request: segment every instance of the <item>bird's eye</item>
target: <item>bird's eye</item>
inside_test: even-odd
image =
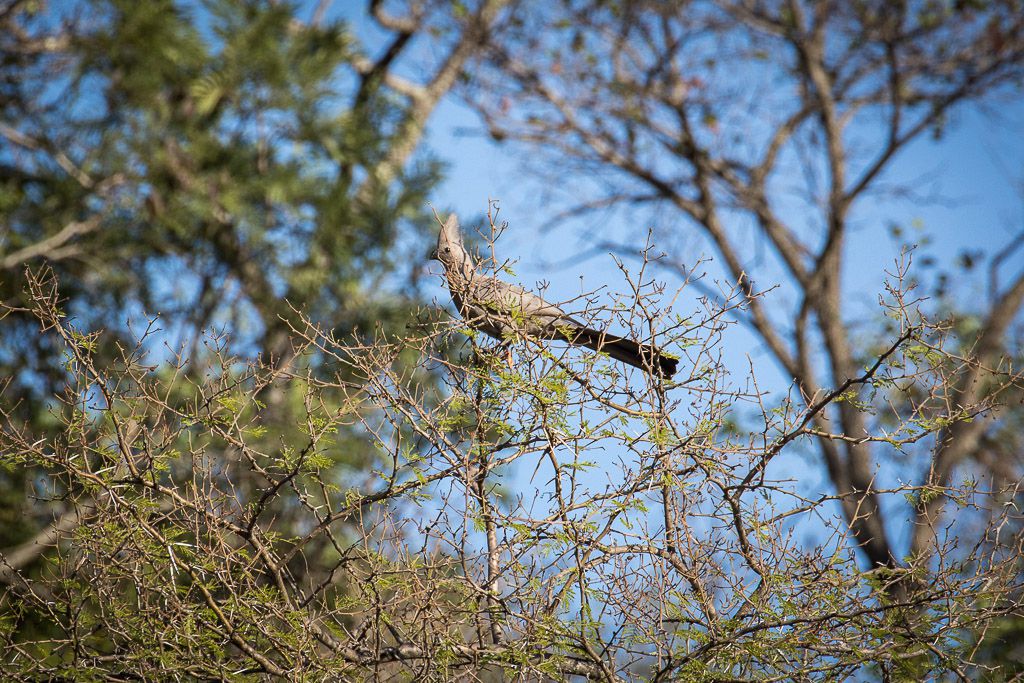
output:
[[[443,250],[445,253],[449,253],[450,251],[450,247],[445,246]]]

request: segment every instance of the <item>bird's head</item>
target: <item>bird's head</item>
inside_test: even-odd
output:
[[[440,261],[445,267],[447,271],[461,271],[472,268],[471,260],[463,245],[462,238],[457,217],[453,214],[443,223],[439,233],[437,245],[430,255],[432,259]]]

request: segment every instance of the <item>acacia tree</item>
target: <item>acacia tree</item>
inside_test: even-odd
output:
[[[925,134],[940,135],[954,113],[987,97],[1009,96],[1017,103],[1024,66],[1024,16],[1019,2],[764,2],[742,1],[663,3],[627,0],[623,2],[561,2],[540,13],[525,3],[510,12],[465,92],[495,139],[529,144],[533,160],[550,159],[557,175],[599,178],[587,203],[572,202],[561,216],[629,205],[632,225],[642,207],[657,208],[658,244],[669,252],[693,247],[687,236],[697,233],[707,240],[727,280],[737,283],[749,301],[740,319],[757,337],[808,407],[861,373],[866,362],[899,334],[894,324],[872,324],[883,334],[867,345],[854,331],[858,321],[842,278],[850,266],[851,233],[865,203],[884,194],[884,182],[905,183],[886,175],[902,151]],[[1024,273],[1010,270],[995,249],[991,299],[978,308],[956,306],[962,324],[949,330],[964,355],[947,369],[949,391],[941,398],[907,395],[899,385],[875,392],[854,385],[845,399],[814,415],[813,428],[834,436],[816,439],[813,446],[842,504],[843,514],[869,567],[898,570],[932,566],[948,525],[943,513],[958,471],[1017,480],[1021,474],[1019,448],[993,459],[994,437],[1018,401],[1005,392],[1002,401],[1012,406],[975,414],[967,408],[1010,389],[1008,359],[1020,349],[1007,335],[1024,301]],[[883,513],[878,480],[879,462],[911,462],[901,473],[926,489],[904,512]],[[921,410],[925,426],[943,424],[933,436],[903,447],[873,439],[891,417],[911,409]],[[592,234],[602,244],[627,253],[630,246]],[[782,290],[764,299],[758,294],[781,282]],[[679,258],[664,266],[688,275]],[[932,313],[940,317],[946,303],[940,298]]]
[[[750,299],[741,289],[689,311],[671,310],[672,295],[651,279],[647,259],[636,273],[623,267],[622,295],[604,289],[575,301],[577,317],[598,328],[615,327],[679,353],[686,369],[673,383],[630,370],[599,354],[513,335],[499,342],[479,337],[457,320],[425,320],[396,335],[385,331],[346,342],[308,318],[298,317],[291,331],[295,358],[317,357],[322,371],[300,373],[261,361],[245,364],[219,350],[202,378],[162,375],[150,364],[144,339],[107,366],[98,361],[104,333],[83,330],[62,311],[53,273],[29,274],[27,301],[42,335],[67,354],[68,383],[60,398],[61,428],[49,439],[4,414],[0,451],[8,464],[42,471],[83,523],[51,530],[47,566],[39,573],[5,569],[4,672],[16,676],[136,678],[465,679],[835,680],[842,677],[975,675],[974,648],[963,636],[1019,608],[1021,534],[1016,509],[1004,505],[983,526],[1000,541],[959,552],[939,545],[937,567],[914,566],[912,584],[898,574],[860,571],[842,523],[828,542],[810,547],[795,533],[806,523],[837,521],[829,508],[842,494],[809,499],[766,467],[810,439],[845,437],[817,427],[816,418],[857,391],[885,391],[894,386],[920,397],[889,431],[866,440],[904,448],[919,440],[932,403],[952,398],[948,329],[930,324],[911,304],[903,271],[895,271],[887,310],[901,331],[862,373],[805,406],[794,400],[773,406],[755,384],[738,388],[721,361],[723,337]],[[285,439],[265,438],[280,417],[259,398],[271,386],[302,394],[297,426]],[[335,463],[353,426],[363,433],[372,456],[365,470],[339,471]],[[965,513],[984,512],[990,495],[1012,494],[966,484],[945,489]],[[734,414],[745,405],[761,417],[757,431],[737,430]],[[903,484],[877,493],[921,497],[931,488]],[[963,408],[972,416],[992,408],[989,399]],[[897,585],[904,587],[898,600],[872,597]],[[422,374],[441,375],[443,388],[421,383]],[[923,432],[932,439],[949,425],[931,424]],[[289,510],[292,522],[282,529],[280,510]],[[38,624],[31,633],[17,627],[26,619]]]

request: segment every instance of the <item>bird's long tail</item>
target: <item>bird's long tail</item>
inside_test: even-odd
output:
[[[654,369],[668,379],[677,371],[678,359],[668,355],[655,346],[638,342],[582,326],[573,330],[572,343],[581,344],[593,350],[605,353],[617,360],[650,373]]]

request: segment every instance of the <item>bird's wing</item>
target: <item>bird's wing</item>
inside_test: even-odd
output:
[[[492,276],[480,276],[474,279],[475,304],[478,308],[477,315],[487,320],[480,325],[481,329],[497,331],[496,337],[515,328],[534,337],[557,339],[605,353],[618,360],[648,372],[653,370],[666,377],[670,377],[676,372],[678,360],[655,346],[641,343],[588,327],[565,313],[561,308],[546,301],[541,297],[513,284],[506,283]]]
[[[523,317],[545,322],[563,319],[568,323],[575,323],[561,308],[546,301],[538,295],[532,293],[519,286],[505,282],[493,276],[477,274],[473,279],[470,289],[470,295],[473,302],[496,314],[504,314]]]

